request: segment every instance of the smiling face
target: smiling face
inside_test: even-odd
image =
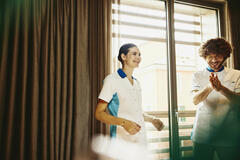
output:
[[[125,67],[125,65],[126,65],[131,68],[135,68],[139,66],[139,64],[141,61],[141,54],[138,48],[136,47],[132,47],[128,49],[128,51],[127,55],[122,54],[121,56]]]
[[[212,53],[208,55],[207,55],[205,59],[210,68],[214,70],[216,72],[220,70],[225,59],[224,59],[223,55],[219,55]]]

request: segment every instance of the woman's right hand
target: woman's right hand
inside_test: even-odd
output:
[[[129,134],[133,135],[139,132],[141,128],[141,126],[134,122],[129,120],[124,120],[122,124],[121,125]]]

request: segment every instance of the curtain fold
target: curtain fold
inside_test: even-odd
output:
[[[16,0],[5,0],[1,2],[0,11],[0,160],[14,160],[18,159],[23,160],[69,160],[74,159],[81,151],[85,151],[89,149],[91,139],[94,134],[103,132],[102,125],[94,119],[94,113],[99,92],[101,88],[103,79],[110,72],[111,32],[111,0],[48,0],[24,0],[20,1]]]
[[[233,60],[234,68],[240,70],[240,36],[240,22],[238,17],[240,16],[240,9],[239,11],[240,2],[237,0],[231,0],[227,1],[228,5],[227,3],[228,8],[227,8],[229,16],[229,22],[231,33],[231,40],[233,47]]]
[[[230,22],[229,11],[228,2],[225,2],[224,7],[224,14],[225,30],[225,34],[226,32],[225,37],[228,42],[229,41],[232,45],[231,30],[231,26]],[[230,54],[230,56],[226,61],[226,66],[230,68],[234,68],[234,63],[233,54]]]
[[[112,7],[112,0],[99,0],[97,1],[93,0],[89,0],[90,10],[89,14],[91,18],[89,22],[89,27],[90,25],[89,32],[89,59],[90,63],[89,64],[90,72],[91,94],[92,92],[91,99],[91,104],[92,108],[91,113],[92,115],[90,120],[92,126],[90,131],[92,135],[99,134],[101,133],[106,134],[106,126],[101,123],[94,118],[93,119],[95,110],[98,100],[98,96],[102,87],[104,78],[110,73],[111,69],[111,44],[112,30],[111,26],[112,22],[111,23]]]

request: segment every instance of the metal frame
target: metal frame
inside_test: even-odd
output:
[[[167,14],[166,18],[167,30],[167,51],[168,81],[168,97],[169,122],[169,130],[170,154],[170,158],[173,160],[179,160],[180,158],[180,147],[179,143],[178,122],[178,111],[177,102],[177,98],[176,71],[176,66],[175,49],[175,45],[174,24],[174,0],[167,0],[165,4],[166,4],[166,10]]]

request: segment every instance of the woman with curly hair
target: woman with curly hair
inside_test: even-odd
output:
[[[231,44],[222,38],[216,38],[209,40],[200,47],[199,54],[206,62],[208,66],[202,71],[196,72],[193,77],[193,84],[192,88],[193,98],[193,102],[198,108],[192,134],[192,138],[194,145],[194,157],[198,160],[212,160],[215,152],[220,160],[236,160],[240,158],[240,113],[239,109],[240,87],[240,71],[232,69],[229,69],[223,66],[224,61],[229,57],[232,50]]]

